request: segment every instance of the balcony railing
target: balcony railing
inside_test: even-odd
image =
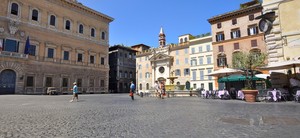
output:
[[[26,59],[27,60],[32,60],[44,62],[52,62],[58,64],[63,64],[74,65],[85,66],[101,68],[109,68],[109,65],[104,65],[95,63],[85,62],[80,62],[72,60],[65,60],[58,58],[50,58],[42,56],[33,56],[25,54],[13,52],[4,51],[0,51],[0,57],[18,58]]]
[[[19,58],[23,58],[27,59],[29,57],[27,56],[29,55],[20,53],[12,52],[4,51],[0,51],[0,56],[8,57]]]

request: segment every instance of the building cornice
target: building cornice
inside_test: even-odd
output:
[[[255,4],[255,5],[247,7],[248,8],[244,8],[230,12],[223,14],[215,16],[209,19],[208,20],[209,23],[212,24],[225,20],[232,19],[232,17],[236,17],[244,14],[248,14],[253,12],[254,11],[262,11],[263,7],[262,8],[261,4]]]
[[[59,0],[61,4],[66,4],[73,8],[76,8],[78,10],[83,11],[92,15],[94,15],[98,17],[102,18],[108,21],[109,22],[111,22],[115,19],[109,16],[99,12],[88,7],[81,4],[82,3],[68,1],[66,0]],[[47,0],[47,1],[55,3],[56,2],[58,1],[56,0]]]

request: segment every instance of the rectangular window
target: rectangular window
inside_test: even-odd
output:
[[[239,29],[237,30],[232,30],[231,33],[231,38],[233,39],[238,38],[242,35],[240,35],[240,30]]]
[[[62,81],[62,87],[68,87],[68,78],[63,78]]]
[[[132,72],[130,72],[129,75],[130,78],[134,77],[133,76]]]
[[[104,65],[105,61],[105,58],[103,57],[101,57],[101,65]]]
[[[249,15],[249,21],[253,21],[254,19],[254,14],[250,14],[252,15]]]
[[[251,46],[253,47],[257,47],[258,45],[257,44],[257,40],[251,40]]]
[[[45,82],[46,80],[45,85],[47,87],[52,87],[52,77],[46,77],[46,78]]]
[[[78,79],[77,80],[77,87],[82,87],[82,79],[80,78]]]
[[[237,23],[237,19],[232,19],[232,25],[238,24]]]
[[[189,59],[187,58],[185,58],[185,64],[189,64],[189,61],[188,63]]]
[[[203,57],[199,57],[199,65],[203,65]]]
[[[206,45],[206,51],[209,51],[207,52],[211,51],[211,46],[210,45]]]
[[[217,27],[218,29],[222,27],[222,24],[221,23],[217,23]]]
[[[191,66],[196,66],[197,65],[197,61],[196,58],[192,58],[191,61]]]
[[[218,51],[220,52],[224,52],[224,50],[223,45],[219,46],[218,47]]]
[[[104,84],[104,80],[101,80],[100,87],[104,87],[105,83]]]
[[[176,59],[176,65],[179,65],[179,59]]]
[[[195,48],[192,48],[191,51],[193,55],[195,52]]]
[[[184,71],[184,76],[190,75],[190,71],[189,68],[185,68]]]
[[[238,50],[239,48],[239,43],[234,43],[234,50]]]
[[[187,54],[189,53],[189,49],[187,48],[184,49],[186,55]]]
[[[180,76],[181,74],[180,69],[177,69],[175,72],[175,76]]]
[[[34,45],[30,45],[29,50],[29,55],[35,56],[36,54],[36,46]]]
[[[223,67],[227,66],[227,61],[226,57],[219,57],[217,60],[217,66],[219,67]]]
[[[63,60],[69,60],[69,51],[64,51]]]
[[[179,51],[177,49],[176,51],[176,55],[179,55]]]
[[[207,64],[212,64],[212,56],[207,56]]]
[[[209,69],[207,70],[208,74],[212,72],[212,69]],[[212,80],[212,76],[208,76],[208,80]]]
[[[19,43],[15,40],[6,39],[4,45],[3,51],[16,52],[18,52],[19,47]]]
[[[122,78],[122,71],[119,71],[119,78]]]
[[[34,77],[32,76],[27,76],[26,83],[26,87],[33,87],[34,85]]]
[[[192,80],[196,80],[196,70],[193,70],[192,73]]]
[[[83,62],[83,54],[79,53],[77,55],[77,62]]]
[[[204,80],[204,70],[200,70],[200,80]]]
[[[222,41],[226,38],[224,38],[224,33],[218,33],[216,36],[216,41],[219,42],[217,41]]]
[[[94,79],[90,79],[89,83],[89,87],[94,87]]]
[[[52,48],[48,48],[48,53],[47,57],[50,58],[54,58],[54,49]]]
[[[251,26],[247,29],[249,37],[251,35],[255,35],[259,33],[258,27],[256,26]]]
[[[199,52],[202,52],[202,46],[199,46],[198,49]]]
[[[90,58],[90,63],[93,64],[94,64],[94,58],[96,57],[91,55]]]

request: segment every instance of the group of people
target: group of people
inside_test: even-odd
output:
[[[155,86],[154,84],[155,92],[157,96],[158,97],[162,99],[164,99],[165,94],[166,95],[165,91],[166,93],[165,85],[164,81],[160,82],[160,83],[157,81],[155,81]]]
[[[298,89],[299,91],[300,89],[300,80],[296,78],[298,77],[295,76],[294,77],[290,77],[289,82],[289,86],[283,86],[283,88],[290,92],[291,95],[294,95]],[[265,81],[266,89],[274,89],[274,87],[273,87],[271,82],[271,78],[268,76]]]

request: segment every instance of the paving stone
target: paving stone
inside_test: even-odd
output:
[[[79,95],[79,102],[69,102],[71,95],[48,96],[42,95],[0,95],[0,138],[13,137],[26,138],[30,137],[37,138],[51,137],[66,138],[98,137],[111,138],[132,138],[165,137],[180,138],[184,137],[227,138],[239,138],[282,137],[297,138],[300,133],[300,103],[290,102],[285,102],[267,103],[263,102],[255,103],[247,103],[243,101],[235,100],[223,100],[203,99],[195,97],[180,97],[161,99],[147,97],[141,98],[136,96],[133,102],[127,94],[94,94],[92,95]]]

